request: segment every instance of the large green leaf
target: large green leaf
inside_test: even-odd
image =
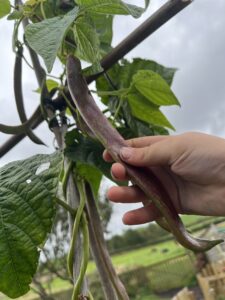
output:
[[[101,57],[107,54],[112,48],[111,46],[113,34],[113,17],[112,15],[92,14],[91,13],[91,17],[95,26],[98,36],[100,43],[100,51]]]
[[[148,70],[139,70],[133,77],[132,81],[132,85],[147,99],[154,104],[159,106],[164,105],[164,106],[169,105],[179,105],[179,102],[167,83],[160,75],[152,71]]]
[[[7,165],[0,169],[0,291],[12,298],[16,298],[23,295],[29,291],[29,286],[36,271],[41,248],[46,240],[47,236],[51,229],[55,210],[54,207],[54,197],[56,193],[59,169],[59,163],[62,156],[57,153],[53,155],[37,155],[23,161],[14,162]]]
[[[139,136],[144,136],[161,135],[159,134],[167,135],[168,131],[164,128],[160,126],[160,127],[154,124],[147,122],[141,121],[140,118],[138,119],[133,116],[131,110],[130,106],[128,102],[129,101],[123,101],[122,104],[123,115],[125,120],[126,126],[126,128],[121,131],[120,131],[124,138],[127,139]]]
[[[65,155],[72,161],[90,165],[98,169],[106,176],[111,179],[110,170],[110,164],[105,162],[102,157],[102,154],[104,150],[104,147],[96,140],[86,137],[82,136],[77,130],[74,130],[66,134],[66,142],[67,146],[65,150]]]
[[[94,166],[82,163],[77,163],[76,166],[76,172],[78,172],[78,174],[87,180],[90,184],[94,193],[95,197],[97,198],[100,185],[102,178],[102,174],[100,170],[95,167]]]
[[[10,5],[10,1],[8,0],[1,0],[0,3],[0,18],[2,18],[10,13],[11,8]]]
[[[131,15],[136,18],[140,17],[145,10],[145,9],[134,5],[128,4],[120,0],[76,0],[77,4],[84,7],[84,8],[90,12],[101,14],[118,15]]]
[[[171,86],[175,73],[177,69],[173,68],[166,67],[154,61],[140,58],[136,58],[130,62],[124,59],[122,61],[120,76],[121,87],[129,87],[132,80],[133,75],[134,75],[140,70],[149,70],[153,71],[158,74]]]
[[[68,29],[78,15],[79,10],[77,6],[75,8],[65,15],[61,17],[61,16],[56,17],[49,19],[44,20],[38,23],[28,25],[26,29],[25,34],[27,40],[31,48],[35,50],[40,56],[42,56],[45,62],[48,72],[51,72],[53,65],[57,55],[57,53],[60,47],[64,37]]]
[[[133,76],[140,70],[149,70],[153,71],[162,76],[165,81],[171,86],[176,70],[177,69],[165,67],[161,65],[154,61],[139,58],[135,58],[132,62],[126,61],[128,60],[123,59],[121,64],[117,64],[110,69],[107,73],[111,79],[116,89],[127,88],[129,87],[132,81]],[[114,89],[107,79],[102,76],[96,80],[96,86],[99,91],[109,91]],[[109,100],[108,96],[101,97],[103,104],[107,104]]]
[[[87,61],[92,63],[96,63],[100,58],[99,48],[100,44],[99,38],[97,33],[93,25],[94,24],[89,23],[87,18],[81,17],[77,19],[77,20],[74,27],[74,36],[77,47],[78,54],[81,54],[81,57],[85,59]]]
[[[147,99],[137,92],[136,93],[132,93],[128,94],[127,98],[131,108],[132,115],[137,118],[141,120],[150,124],[156,125],[169,128],[174,130],[174,128],[172,125],[156,105],[150,103]]]

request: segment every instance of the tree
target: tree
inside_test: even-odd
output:
[[[31,281],[36,271],[40,252],[54,223],[54,218],[58,204],[68,211],[68,219],[70,231],[70,248],[67,259],[69,275],[74,284],[72,299],[92,299],[85,276],[89,255],[89,244],[99,272],[106,299],[129,299],[126,290],[115,271],[107,251],[96,201],[101,180],[104,175],[112,180],[110,173],[110,165],[103,161],[102,154],[104,147],[108,148],[115,160],[119,160],[119,148],[125,144],[124,139],[136,136],[159,134],[168,134],[168,129],[173,129],[172,125],[160,110],[160,106],[179,105],[179,102],[170,88],[176,69],[165,67],[153,61],[137,58],[132,61],[122,59],[125,54],[146,37],[192,1],[172,0],[115,49],[111,47],[113,16],[117,14],[130,15],[136,18],[141,17],[150,2],[146,0],[144,8],[128,4],[120,0],[78,0],[74,1],[28,0],[24,3],[18,0],[12,6],[9,0],[1,0],[0,17],[8,16],[8,20],[14,20],[13,49],[15,53],[15,67],[14,78],[15,98],[21,125],[11,126],[0,124],[0,131],[6,134],[16,134],[15,138],[1,148],[1,156],[5,153],[10,143],[14,143],[27,135],[31,141],[38,144],[43,142],[31,131],[44,120],[55,135],[58,151],[50,155],[38,155],[25,160],[8,164],[0,170],[1,181],[0,186],[0,236],[1,242],[0,255],[0,290],[11,298],[16,298],[28,292]],[[152,200],[163,216],[159,223],[164,228],[172,232],[180,243],[188,248],[195,250],[207,249],[218,243],[197,240],[189,236],[173,206],[169,196],[152,173],[126,165],[127,170],[132,179]],[[23,52],[24,48],[28,49],[39,86],[40,104],[28,120],[23,103],[22,82],[22,63],[29,61]],[[86,84],[96,80],[96,93],[106,107],[102,112],[97,106]],[[62,74],[53,80],[50,73],[57,56],[64,66]],[[91,65],[81,71],[80,60],[87,61]],[[17,33],[23,24],[25,33],[22,39]],[[44,59],[45,68],[40,64],[39,55]]]

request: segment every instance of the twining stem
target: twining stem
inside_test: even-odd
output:
[[[27,117],[25,112],[23,95],[22,86],[22,65],[23,49],[22,45],[18,45],[18,49],[16,53],[15,65],[14,66],[14,92],[17,110],[19,115],[20,121],[23,123],[27,121]],[[34,143],[42,145],[46,145],[30,130],[27,130],[26,134]]]
[[[64,208],[64,209],[70,213],[73,218],[74,218],[76,214],[76,210],[74,209],[64,201],[58,198],[55,198],[56,203]]]
[[[8,125],[0,124],[0,132],[2,132],[8,134],[18,134],[27,133],[33,125],[37,120],[39,117],[41,113],[40,107],[38,107],[33,114],[27,121],[20,125],[16,126],[12,126]]]
[[[42,2],[41,0],[40,5],[41,12],[43,19],[46,19],[46,14],[45,14],[43,1]]]
[[[122,101],[124,101],[120,98],[119,97],[119,102],[114,115],[114,119],[112,125],[114,126],[116,124],[116,120],[118,116],[122,105]]]
[[[77,186],[79,191],[80,197],[80,204],[77,210],[76,216],[74,222],[72,236],[71,244],[70,245],[70,249],[68,254],[67,263],[69,273],[72,278],[73,276],[73,269],[74,253],[75,245],[77,237],[82,215],[86,200],[86,195],[84,189],[84,182],[82,179],[81,181],[77,180]]]
[[[90,248],[89,241],[89,234],[87,220],[85,213],[83,212],[81,221],[81,225],[83,237],[83,254],[80,268],[80,272],[77,280],[75,284],[72,296],[72,300],[76,300],[79,299],[78,297],[81,290],[82,285],[85,275],[89,259],[89,246]]]
[[[62,182],[63,196],[64,194],[65,200],[66,198],[67,185],[68,181],[73,165],[73,162],[70,161],[68,165],[66,170],[65,171],[64,176]]]
[[[94,245],[97,250],[98,259],[98,263],[97,267],[101,276],[101,279],[103,283],[103,287],[105,290],[107,299],[129,300],[127,293],[114,268],[105,242],[100,219],[96,205],[96,200],[95,200],[89,183],[86,183],[87,207],[88,211],[88,215],[91,221],[91,226],[89,226],[90,236],[94,241],[94,243],[92,241],[92,247]],[[93,254],[96,256],[96,253]]]
[[[129,176],[134,184],[138,186],[154,204],[166,221],[169,228],[179,243],[185,247],[194,251],[203,251],[208,250],[223,241],[219,240],[211,241],[198,239],[191,236],[189,234],[186,230],[180,218],[168,193],[162,184],[152,171],[146,168],[138,168],[124,163],[120,156],[120,151],[122,147],[126,147],[127,145],[126,141],[125,141],[102,113],[96,104],[89,90],[86,82],[82,74],[81,65],[78,59],[71,55],[68,57],[67,64],[67,79],[70,92],[73,100],[76,106],[84,120],[91,129],[102,144],[109,152],[115,161],[119,162],[124,165]]]

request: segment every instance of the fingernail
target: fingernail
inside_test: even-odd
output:
[[[114,180],[118,180],[118,178],[113,174],[112,169],[110,172],[111,176]]]
[[[132,149],[128,147],[123,147],[120,152],[120,155],[122,159],[126,160],[130,158],[132,154]]]

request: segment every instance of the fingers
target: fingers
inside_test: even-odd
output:
[[[152,167],[155,166],[163,166],[170,165],[174,160],[177,156],[177,150],[173,141],[172,137],[169,139],[165,139],[163,140],[146,147],[141,148],[137,148],[125,147],[121,149],[120,156],[123,161],[129,164],[136,166]]]
[[[104,150],[103,155],[103,159],[107,162],[112,162],[113,160],[111,156],[107,150]]]
[[[145,206],[128,212],[124,214],[123,219],[123,223],[127,225],[135,225],[147,223],[153,221],[157,219],[160,215],[158,211],[152,203],[151,203],[147,206]]]
[[[127,176],[125,168],[119,163],[114,163],[111,168],[111,174],[114,179],[118,181],[128,181],[129,179],[129,177]]]
[[[142,147],[146,147],[163,140],[170,138],[170,136],[148,136],[144,137],[134,138],[126,141],[127,145],[130,147],[138,148]],[[107,150],[106,149],[103,153],[103,157],[105,161],[110,162],[114,161],[113,160],[111,156]]]
[[[111,187],[108,192],[107,194],[107,198],[112,201],[118,203],[136,203],[140,202],[145,203],[145,206],[128,212],[123,216],[123,223],[127,225],[133,225],[142,224],[156,220],[160,215],[158,211],[155,207],[153,203],[149,202],[149,201],[145,195],[139,188],[135,186],[130,186],[132,187]]]
[[[115,186],[116,187],[112,187],[108,190],[107,197],[108,199],[114,202],[121,203],[130,203],[147,202],[147,198],[143,192],[137,187],[136,186],[132,186],[126,187],[128,186],[123,186],[119,187]]]
[[[126,141],[129,147],[139,148],[142,147],[146,147],[163,140],[170,138],[170,136],[146,136],[144,137],[140,137],[131,139]]]

